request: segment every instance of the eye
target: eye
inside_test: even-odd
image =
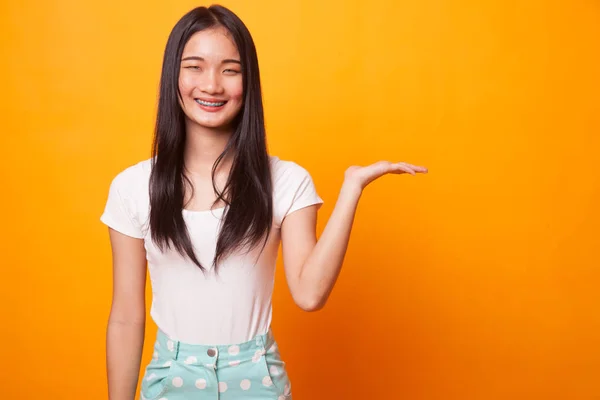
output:
[[[201,68],[198,66],[186,66],[188,67],[183,67],[185,68],[194,70],[198,70]]]
[[[235,70],[231,69],[227,69],[223,71],[225,72],[235,74],[239,73],[240,71]]]

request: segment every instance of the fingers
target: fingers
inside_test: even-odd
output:
[[[404,172],[408,173],[412,175],[416,175],[416,173],[427,173],[428,171],[427,167],[417,166],[403,162],[399,162],[391,165],[392,168],[394,172],[400,173]],[[398,172],[401,171],[403,172]]]
[[[392,165],[393,168],[393,172],[398,173],[408,173],[412,175],[416,175],[416,173],[413,169],[406,165],[402,163],[396,163]]]

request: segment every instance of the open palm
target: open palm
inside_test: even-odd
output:
[[[427,173],[428,169],[421,166],[417,166],[403,162],[394,163],[387,161],[380,161],[367,166],[352,166],[347,169],[345,173],[345,181],[364,189],[368,184],[386,174],[399,174],[408,173],[412,175],[416,175],[416,173]]]

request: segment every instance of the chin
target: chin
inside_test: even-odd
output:
[[[227,127],[230,126],[231,122],[230,120],[221,120],[213,121],[199,120],[197,118],[194,122],[199,125],[205,128],[216,129],[222,129]]]

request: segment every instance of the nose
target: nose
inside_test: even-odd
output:
[[[222,93],[223,89],[221,82],[220,76],[217,71],[213,70],[206,71],[206,72],[202,78],[199,89],[203,92],[209,94],[217,94]]]

